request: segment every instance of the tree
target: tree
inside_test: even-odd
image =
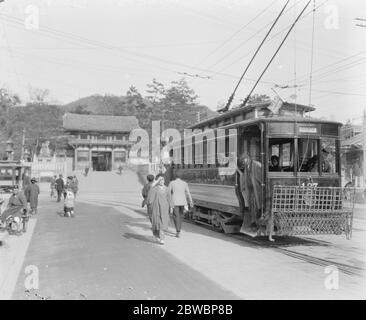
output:
[[[166,90],[163,84],[157,81],[155,77],[152,82],[152,84],[147,84],[148,90],[145,91],[151,95],[146,96],[147,99],[153,103],[155,103],[159,102],[164,98],[166,94]]]
[[[194,90],[189,87],[187,81],[183,78],[182,78],[177,81],[173,81],[171,82],[171,86],[166,92],[165,96],[162,100],[164,103],[172,106],[179,105],[179,106],[190,105],[195,104],[198,97],[195,93]]]
[[[126,97],[127,99],[125,103],[129,109],[134,108],[140,110],[144,109],[146,106],[146,105],[142,96],[136,87],[132,85],[132,87],[131,85],[126,93]]]
[[[9,108],[14,106],[20,103],[21,101],[18,95],[16,94],[11,93],[10,91],[4,88],[0,88],[0,111],[7,111]]]
[[[29,94],[31,102],[32,103],[38,104],[40,105],[45,104],[46,100],[50,93],[50,92],[48,89],[34,88],[30,86],[29,89]]]
[[[78,105],[73,112],[73,113],[80,114],[91,114],[91,112],[87,110],[87,106],[85,105]]]

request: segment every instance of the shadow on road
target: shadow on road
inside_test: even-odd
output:
[[[155,242],[152,236],[151,237],[147,237],[142,235],[140,235],[133,233],[124,233],[123,236],[124,238],[129,239],[133,239],[145,242],[151,243],[155,243]]]
[[[245,247],[257,248],[260,249],[280,247],[312,246],[331,246],[331,243],[326,241],[302,238],[293,236],[274,236],[275,242],[270,242],[267,236],[252,237],[241,233],[229,234],[225,234],[219,231],[214,230],[213,228],[205,225],[198,224],[190,220],[184,219],[185,223],[185,232],[190,232],[235,243]],[[142,209],[137,209],[130,206],[129,207],[132,211],[146,217],[146,210]],[[126,226],[131,225],[140,227],[146,230],[151,228],[146,227],[146,224],[132,223],[126,221]],[[175,236],[175,233],[170,233],[170,235]]]

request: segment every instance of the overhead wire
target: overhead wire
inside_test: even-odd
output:
[[[269,10],[269,8],[273,6],[278,0],[274,0],[264,9],[261,11],[254,17],[248,22],[243,26],[232,34],[230,37],[225,40],[218,46],[212,51],[208,54],[202,59],[201,60],[199,64],[203,63],[203,62],[207,61],[207,59],[223,47],[240,33],[267,11]]]
[[[227,69],[233,65],[244,59],[250,55],[253,50],[250,50],[246,55],[242,55],[237,59],[227,65],[218,70],[221,71]],[[291,26],[289,25],[284,28],[276,33],[271,37],[269,38],[268,42],[269,42],[276,38],[287,30]],[[238,49],[245,44],[255,36],[256,36],[256,34],[251,37],[245,41],[241,43],[242,44],[236,48]],[[329,0],[325,0],[315,9],[317,9],[326,4]],[[300,20],[302,20],[306,18],[311,12],[311,11],[302,16]],[[295,6],[295,5],[290,6],[286,12],[285,13]],[[214,65],[211,65],[210,68],[211,68],[216,65],[222,61],[220,61]],[[259,33],[264,29],[262,29],[257,33]],[[300,2],[299,0],[297,3]]]
[[[283,39],[275,52],[272,56],[270,60],[261,74],[257,80],[249,93],[245,99],[241,106],[245,106],[249,99],[251,95],[255,89],[261,79],[269,67],[274,59],[286,40],[292,30],[296,24],[299,20],[302,15],[309,5],[311,1],[312,0],[309,0],[295,20],[288,31]]]
[[[283,13],[289,2],[289,0],[287,0],[287,1],[277,16],[275,20],[268,31],[267,32],[261,43],[260,43],[251,59],[247,65],[240,78],[235,87],[233,92],[229,98],[229,99],[225,107],[219,110],[220,111],[226,111],[229,109],[230,105],[234,98],[236,92],[247,71],[265,42],[271,32],[277,23],[279,19]]]

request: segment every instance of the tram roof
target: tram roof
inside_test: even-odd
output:
[[[223,121],[232,119],[237,116],[241,115],[246,116],[250,116],[250,113],[256,110],[266,110],[270,113],[270,107],[277,103],[273,101],[269,101],[267,102],[258,103],[254,104],[251,104],[241,108],[237,108],[214,117],[204,120],[189,127],[191,129],[196,129],[206,127],[212,124],[221,122]],[[315,109],[314,107],[305,105],[292,103],[283,101],[280,105],[279,109],[286,110],[293,114],[300,113],[304,114],[308,112],[314,111]],[[262,118],[255,117],[257,118],[252,117],[247,120],[254,120],[256,121]]]
[[[230,124],[220,127],[221,128],[225,128],[225,129],[237,127],[237,126],[248,125],[261,122],[287,122],[308,123],[316,123],[331,124],[335,124],[342,125],[342,123],[329,120],[325,120],[316,118],[302,117],[291,117],[286,116],[282,117],[265,117],[252,119],[244,120],[243,121]]]

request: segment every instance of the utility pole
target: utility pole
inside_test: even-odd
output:
[[[24,155],[25,139],[25,128],[23,128],[22,144],[21,149],[21,155],[20,159],[21,161],[24,160]]]
[[[366,109],[364,109],[363,112],[363,144],[362,142],[363,150],[363,177],[362,186],[366,187],[365,186],[366,172]]]

